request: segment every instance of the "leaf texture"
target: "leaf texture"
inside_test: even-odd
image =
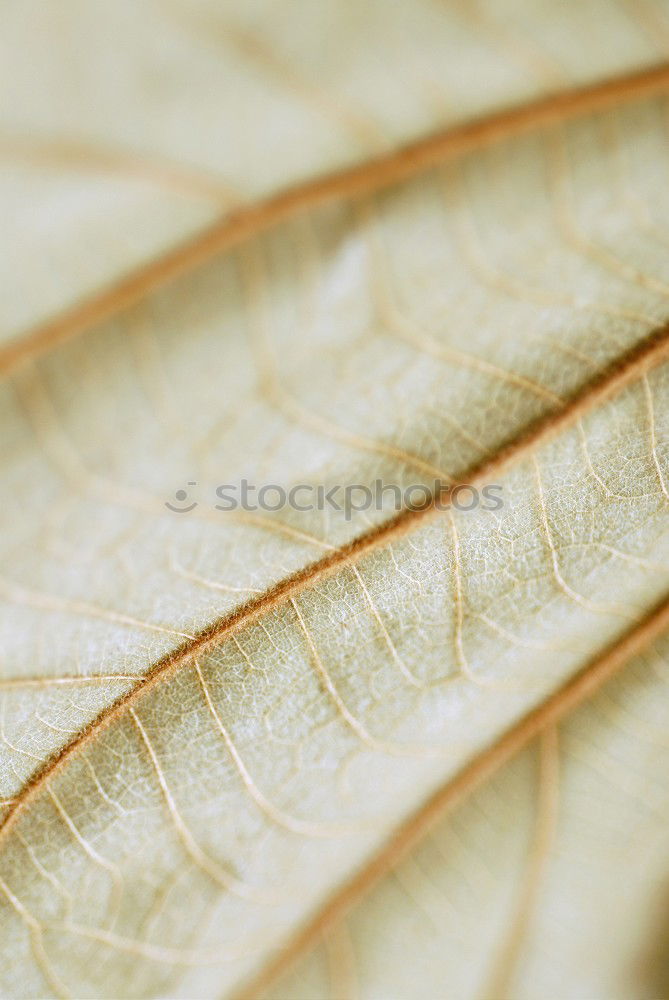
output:
[[[548,2],[463,3],[435,0],[390,5],[371,0],[356,4],[311,5],[307,9],[262,2],[243,5],[202,0],[137,4],[122,0],[102,9],[77,0],[66,3],[10,0],[3,8],[0,126],[3,214],[14,266],[5,272],[0,328],[4,339],[36,325],[51,328],[52,314],[122,277],[203,226],[261,198],[324,173],[376,159],[420,137],[519,102],[646,69],[660,62],[669,47],[669,34],[654,3],[628,5],[591,0],[562,7]]]
[[[83,195],[81,169],[113,166],[114,179],[96,179],[68,222],[76,239],[63,241],[57,290],[37,272],[29,304],[12,281],[8,330],[46,323],[11,342],[2,386],[3,552],[1,576],[0,915],[4,996],[320,996],[652,997],[667,989],[659,928],[666,924],[666,639],[669,578],[669,305],[666,68],[655,69],[667,12],[661,5],[428,4],[382,7],[371,3],[279,18],[273,6],[224,11],[209,4],[111,7],[94,29],[86,6],[38,8],[71,39],[139,34],[123,51],[131,100],[84,89],[74,103],[78,145],[64,135],[62,112],[44,84],[9,113],[12,151],[31,161],[20,183],[38,196],[36,217]],[[216,485],[242,481],[282,484],[426,484],[494,483],[502,487],[502,509],[344,512],[233,512],[216,510]],[[275,213],[244,214],[235,238],[192,241],[167,273],[141,271],[87,312],[76,301],[222,213],[207,184],[240,189],[229,204],[245,204],[292,186],[297,192]],[[165,87],[189,80],[185,103],[197,117],[185,136],[183,112],[146,86],[144,75]],[[45,244],[10,185],[26,247]],[[164,506],[188,482],[198,507],[182,516]],[[14,32],[33,29],[29,7],[9,7]],[[89,51],[73,79],[104,82]],[[81,267],[89,231],[109,249]],[[38,69],[45,79],[60,79],[59,56],[48,54]],[[213,114],[233,130],[224,143],[211,136]],[[346,167],[321,189],[307,178]],[[423,152],[405,159],[395,151],[415,139]],[[68,307],[57,338],[47,318]],[[27,93],[23,71],[9,74],[18,95]],[[262,155],[274,127],[277,156]],[[648,845],[628,860],[630,840]]]
[[[666,820],[667,716],[666,682],[667,644],[665,635],[561,725],[545,729],[537,743],[512,760],[421,841],[419,847],[341,923],[327,930],[323,944],[271,995],[282,997],[453,995],[531,997],[550,995],[661,997],[667,994],[666,938],[667,868]],[[420,992],[416,987],[417,969],[421,975]]]

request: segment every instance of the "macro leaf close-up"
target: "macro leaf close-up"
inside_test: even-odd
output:
[[[669,995],[669,3],[664,0],[282,0],[5,0],[0,9],[0,203],[5,222],[0,317],[0,997],[152,1000],[662,1000]]]

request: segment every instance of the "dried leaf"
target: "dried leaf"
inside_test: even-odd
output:
[[[669,586],[669,306],[666,65],[657,65],[669,18],[666,4],[524,3],[227,7],[166,2],[149,5],[9,5],[3,163],[19,236],[5,299],[8,339],[0,355],[3,492],[0,709],[0,989],[5,997],[511,997],[657,997],[668,989],[665,953],[669,850],[666,840]],[[219,485],[427,486],[431,505],[395,512],[391,493],[378,510],[221,510]],[[456,483],[496,488],[503,504],[443,509]]]

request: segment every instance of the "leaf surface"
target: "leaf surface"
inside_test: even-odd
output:
[[[662,60],[669,42],[654,4],[628,6],[590,1],[564,8],[548,2],[473,4],[433,0],[390,5],[371,0],[358,4],[312,5],[307,9],[262,2],[241,5],[208,0],[138,4],[124,0],[98,10],[81,0],[66,3],[9,0],[2,12],[0,87],[0,196],[12,266],[2,270],[1,338],[50,331],[63,312],[69,324],[89,299],[144,268],[151,280],[153,261],[202,229],[280,190],[298,188],[314,177],[382,158],[412,141],[514,104],[647,69]]]
[[[258,176],[235,164],[252,200],[320,172],[377,158],[375,168],[290,201],[275,217],[252,221],[218,254],[204,244],[167,283],[139,280],[132,295],[106,301],[105,320],[69,329],[67,343],[16,339],[1,389],[3,513],[0,840],[1,986],[4,996],[214,996],[263,991],[306,951],[316,949],[278,987],[281,996],[387,996],[464,995],[652,996],[665,981],[653,935],[660,924],[667,860],[662,834],[665,671],[661,636],[668,623],[669,306],[666,69],[646,71],[656,58],[647,28],[663,10],[644,6],[633,20],[615,5],[582,4],[571,13],[568,58],[563,17],[536,3],[522,31],[520,9],[416,6],[412,14],[369,5],[358,16],[379,29],[378,48],[412,67],[419,37],[422,72],[391,111],[377,103],[388,82],[383,62],[342,106],[332,95],[357,77],[359,31],[346,17],[313,13],[301,33],[256,14],[277,51],[292,44],[292,77],[259,40],[221,18],[220,43],[252,62],[239,100]],[[459,482],[501,487],[501,509],[394,511],[389,495],[378,511],[220,511],[215,488],[244,480],[257,484],[424,484],[438,500]],[[39,279],[31,322],[75,300],[206,219],[178,208],[132,259],[121,245],[88,276],[66,255],[79,284],[59,287],[57,301]],[[171,32],[186,19],[172,58],[189,78],[199,52],[219,38],[212,6],[159,8]],[[432,26],[445,24],[463,98],[452,113],[426,111]],[[392,138],[379,148],[329,144],[307,119],[317,104],[351,121],[381,119]],[[286,114],[277,158],[259,156],[271,100],[254,120],[256,71]],[[612,874],[630,836],[653,844],[625,873],[629,912],[612,914]],[[404,160],[394,151],[412,138],[486,112],[485,125],[444,132],[426,154]],[[334,31],[332,64],[314,85],[314,37]],[[119,129],[153,117],[149,99],[117,118]],[[583,26],[604,16],[608,42],[579,37]],[[157,152],[193,156],[168,129]],[[186,514],[166,509],[184,487],[197,506]],[[486,776],[489,781],[444,821],[440,814]],[[293,163],[289,128],[314,143]],[[87,14],[60,15],[69,31],[86,32]],[[483,95],[473,82],[498,74],[506,84]],[[318,937],[324,933],[335,978],[329,985]],[[200,124],[190,140],[216,157]],[[540,743],[509,763],[510,753],[534,737]],[[487,24],[506,42],[490,53]]]

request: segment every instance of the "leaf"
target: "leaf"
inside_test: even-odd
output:
[[[667,537],[669,414],[666,132],[669,69],[655,64],[664,8],[582,4],[571,12],[533,4],[524,21],[508,7],[376,6],[299,14],[220,12],[210,4],[111,8],[94,27],[88,7],[39,9],[84,51],[105,53],[137,23],[138,40],[122,51],[137,99],[122,104],[96,62],[75,71],[77,145],[46,98],[65,71],[64,50],[50,49],[46,63],[24,8],[9,9],[49,85],[27,94],[23,66],[13,73],[12,149],[30,157],[44,212],[80,186],[82,168],[139,162],[120,153],[122,136],[141,137],[145,189],[97,180],[57,258],[66,278],[56,291],[37,270],[29,304],[12,281],[8,324],[27,328],[2,353],[3,499],[0,872],[1,988],[5,996],[347,996],[624,996],[666,993],[663,959],[667,871],[664,832],[669,541]],[[434,495],[426,509],[338,511],[220,511],[215,487],[245,480],[260,485],[426,484]],[[233,175],[248,184],[240,208],[182,247],[148,260],[221,210],[217,194],[209,212],[156,187],[176,175],[223,188]],[[501,509],[439,510],[457,483],[501,487]],[[193,127],[145,80],[185,80]],[[245,140],[219,151],[209,129],[212,114]],[[186,484],[196,508],[181,515],[165,507]],[[86,254],[87,226],[94,232],[110,252]],[[126,218],[139,235],[131,254],[122,231]],[[266,156],[267,134],[277,120],[276,156]],[[328,982],[320,939],[324,934],[334,979]],[[454,109],[437,99],[450,84]],[[70,179],[53,180],[53,159]]]
[[[548,725],[538,742],[516,757],[423,838],[412,854],[340,923],[326,933],[324,942],[273,994],[282,998],[344,996],[413,996],[420,990],[427,996],[441,996],[445,983],[451,995],[534,997],[552,994],[594,996],[666,996],[668,984],[666,958],[667,851],[666,834],[666,755],[667,701],[658,697],[658,680],[666,682],[666,637],[558,727]]]

